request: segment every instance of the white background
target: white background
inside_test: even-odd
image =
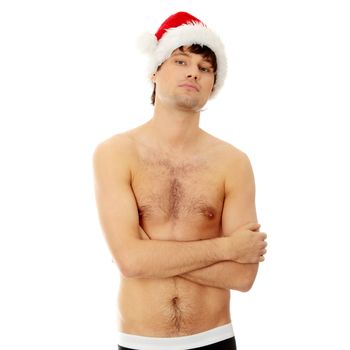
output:
[[[349,50],[350,14],[345,1],[278,0],[254,1],[126,1],[25,1],[5,1],[0,4],[0,132],[1,190],[0,235],[0,348],[5,350],[20,349],[85,349],[113,349],[115,328],[118,272],[111,259],[98,222],[93,190],[92,153],[98,142],[148,120],[152,114],[149,98],[152,89],[145,78],[146,59],[136,50],[135,43],[142,31],[154,32],[166,17],[179,10],[191,12],[219,34],[225,43],[229,60],[229,73],[223,90],[202,115],[202,128],[246,151],[250,157],[256,177],[258,214],[262,229],[268,233],[269,251],[253,289],[248,293],[232,292],[231,312],[239,350],[268,349],[349,349],[349,217],[349,138],[350,54]]]

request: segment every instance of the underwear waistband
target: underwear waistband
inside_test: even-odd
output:
[[[165,347],[168,350],[181,350],[205,346],[234,337],[232,323],[231,323],[214,328],[207,331],[187,336],[165,338],[149,337],[141,336],[119,332],[118,333],[118,345],[128,348],[144,350],[164,350]]]

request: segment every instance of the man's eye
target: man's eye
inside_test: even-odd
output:
[[[206,67],[200,67],[200,70],[204,72],[210,72],[210,68]]]
[[[180,65],[184,65],[185,63],[185,61],[181,60],[175,60],[175,64],[176,63]]]

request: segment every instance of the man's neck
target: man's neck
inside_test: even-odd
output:
[[[181,151],[193,146],[196,142],[201,132],[199,126],[200,112],[176,109],[165,109],[159,106],[155,108],[153,117],[147,124],[149,131],[154,137],[161,147],[167,148],[174,151]]]

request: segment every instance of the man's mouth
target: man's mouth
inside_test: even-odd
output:
[[[196,85],[188,83],[182,83],[184,84],[180,84],[179,87],[183,87],[194,90],[198,92],[199,92],[199,88]]]

